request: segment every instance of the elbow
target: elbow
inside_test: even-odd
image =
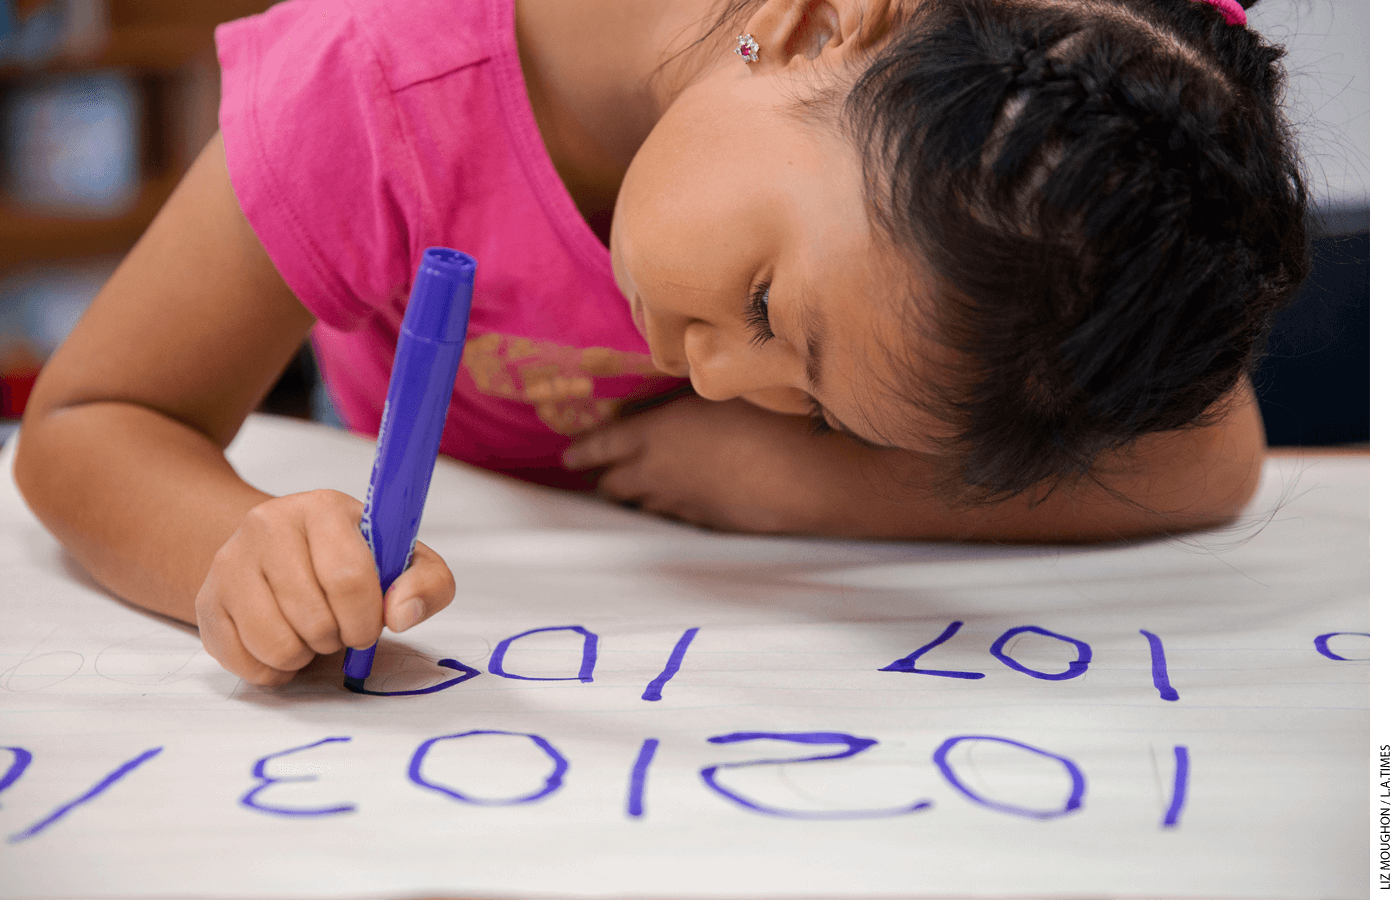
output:
[[[1222,454],[1211,466],[1205,478],[1205,485],[1202,495],[1191,512],[1202,521],[1193,528],[1210,528],[1228,525],[1238,519],[1248,508],[1260,485],[1266,448],[1261,435],[1260,440],[1238,448],[1232,452]]]
[[[1227,526],[1246,512],[1260,485],[1267,448],[1262,420],[1252,402],[1236,412],[1229,421],[1195,436],[1195,454],[1185,453],[1187,459],[1194,455],[1195,462],[1182,465],[1178,470],[1177,484],[1163,496],[1159,507],[1170,522],[1170,531],[1195,531]]]
[[[1164,477],[1159,481],[1158,506],[1170,521],[1173,531],[1203,530],[1229,525],[1245,513],[1260,485],[1267,448],[1263,419],[1251,387],[1243,381],[1238,389],[1222,401],[1211,424],[1164,437],[1156,462]]]
[[[1245,512],[1260,485],[1267,446],[1263,420],[1253,393],[1250,391],[1237,401],[1215,431],[1214,437],[1203,456],[1204,467],[1204,487],[1200,501],[1200,511],[1215,520],[1215,524],[1223,525],[1235,520]]]
[[[32,401],[26,405],[20,432],[12,439],[16,441],[12,471],[16,487],[24,501],[39,518],[47,524],[46,507],[47,488],[54,479],[53,466],[54,456],[44,451],[46,418],[49,411],[43,406]]]

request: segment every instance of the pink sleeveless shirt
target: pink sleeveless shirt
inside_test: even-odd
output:
[[[585,480],[561,467],[558,456],[572,436],[614,416],[623,401],[662,393],[682,383],[657,372],[611,275],[608,251],[585,222],[555,171],[532,116],[515,41],[513,0],[287,0],[263,14],[223,25],[216,32],[223,90],[220,120],[232,184],[242,209],[287,284],[318,320],[312,338],[333,402],[351,430],[376,434],[409,288],[423,249],[440,245],[465,251],[479,260],[468,340],[443,438],[443,452],[470,463],[546,484],[579,488]]]

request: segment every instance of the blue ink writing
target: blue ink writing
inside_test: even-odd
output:
[[[586,683],[592,682],[597,655],[598,635],[581,626],[556,626],[533,629],[510,637],[499,643],[494,650],[488,665],[488,671],[497,676],[514,679],[548,681],[575,680]],[[583,650],[578,675],[570,677],[542,677],[526,676],[509,673],[504,670],[504,659],[511,642],[529,635],[551,631],[573,631],[584,637]]]
[[[266,755],[257,760],[252,769],[252,776],[261,782],[246,793],[240,800],[241,805],[258,811],[285,816],[314,816],[331,815],[354,812],[357,807],[353,804],[316,808],[300,808],[271,806],[257,801],[257,795],[275,784],[316,781],[317,777],[313,774],[293,776],[276,776],[266,774],[266,766],[272,760],[314,748],[329,743],[349,742],[351,737],[329,737],[315,742]]]
[[[1085,642],[1035,626],[1021,626],[1009,629],[994,642],[990,649],[991,654],[1012,669],[1039,679],[1048,680],[1066,680],[1077,676],[1085,672],[1093,656],[1090,646]],[[1003,648],[1016,635],[1027,632],[1052,637],[1070,644],[1077,648],[1078,654],[1077,658],[1069,663],[1068,667],[1064,672],[1048,673],[1028,668],[1006,654]]]
[[[163,747],[154,747],[123,763],[91,788],[77,798],[59,807],[46,817],[28,828],[8,837],[8,843],[16,843],[36,836],[55,824],[76,808],[98,797],[120,780],[146,762],[162,752]]]
[[[429,694],[441,691],[482,674],[477,670],[452,659],[446,658],[436,662],[438,666],[458,671],[464,674],[424,688],[399,691],[378,691],[366,689],[355,679],[347,679],[346,688],[356,693],[377,696],[405,696]]]
[[[660,701],[662,693],[662,688],[679,670],[685,655],[699,628],[694,626],[685,632],[675,645],[665,666],[660,674],[648,684],[642,696],[642,700],[653,701]]]
[[[2,793],[19,779],[32,760],[32,754],[26,749],[19,747],[0,747],[0,749],[11,751],[12,759],[3,776],[0,776],[0,793]]]
[[[1037,819],[1050,819],[1069,814],[1080,807],[1085,789],[1085,780],[1078,766],[1071,759],[1016,741],[1001,737],[981,735],[962,735],[952,737],[944,741],[934,753],[933,760],[949,783],[957,790],[976,803],[1001,812]],[[1000,802],[983,797],[964,784],[953,769],[948,760],[949,753],[960,743],[966,741],[989,741],[1005,744],[1060,762],[1065,768],[1070,777],[1071,787],[1063,806],[1049,810],[1034,809]]]
[[[1151,656],[1152,674],[1153,683],[1159,693],[1160,698],[1167,701],[1178,701],[1179,693],[1170,683],[1167,670],[1163,645],[1158,635],[1140,628],[1140,633],[1147,639]]]
[[[985,677],[984,673],[950,670],[924,669],[916,668],[915,664],[920,657],[953,637],[964,623],[960,621],[953,621],[938,637],[908,655],[893,662],[878,671],[903,672],[966,679],[980,679]]]
[[[648,738],[643,743],[634,763],[630,774],[627,811],[630,817],[639,818],[644,815],[644,804],[643,800],[646,777],[659,743],[658,739]]]
[[[420,745],[412,757],[407,774],[410,781],[430,790],[436,791],[460,802],[484,806],[508,806],[534,802],[542,799],[560,788],[569,765],[566,759],[544,738],[538,735],[518,732],[490,730],[474,730],[431,738]],[[480,798],[465,794],[445,785],[429,781],[422,775],[422,767],[430,749],[440,741],[453,740],[471,737],[477,735],[508,735],[528,738],[553,761],[553,770],[545,779],[540,789],[532,793],[512,798]]]
[[[1359,636],[1370,637],[1369,633],[1351,632],[1334,632],[1316,636],[1314,640],[1314,646],[1321,655],[1330,659],[1341,661],[1355,661],[1359,659],[1369,659],[1369,657],[1361,658],[1352,658],[1344,657],[1331,650],[1329,643],[1331,638],[1339,636]]]
[[[1187,747],[1179,745],[1174,747],[1175,766],[1172,796],[1162,822],[1164,828],[1176,827],[1187,794],[1189,775],[1189,756]]]
[[[932,801],[922,800],[902,807],[881,809],[813,811],[797,810],[767,805],[745,797],[719,783],[716,772],[721,769],[733,769],[756,766],[839,759],[851,757],[877,744],[876,739],[857,737],[845,733],[825,732],[774,733],[766,732],[739,732],[708,738],[710,743],[721,744],[759,740],[773,740],[812,745],[834,744],[843,745],[845,749],[829,754],[792,758],[766,759],[720,764],[703,768],[700,773],[702,780],[715,792],[743,808],[762,814],[786,818],[820,820],[841,820],[881,818],[905,815],[932,807]]]

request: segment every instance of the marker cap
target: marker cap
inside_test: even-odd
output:
[[[474,278],[477,264],[475,259],[465,253],[445,247],[430,247],[424,251],[408,304],[403,328],[415,336],[435,341],[460,342],[465,338],[470,308]]]

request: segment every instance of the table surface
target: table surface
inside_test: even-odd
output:
[[[323,657],[283,690],[244,685],[203,655],[194,631],[124,605],[93,585],[30,516],[10,482],[0,486],[0,746],[22,748],[33,761],[0,790],[0,897],[495,897],[858,898],[1010,896],[1359,897],[1367,890],[1368,456],[1357,452],[1271,455],[1259,496],[1236,525],[1206,534],[1089,548],[1012,547],[763,538],[716,534],[441,462],[419,534],[454,566],[460,591],[453,607],[411,632],[382,641],[372,689],[432,690],[470,668],[481,673],[432,694],[357,698],[340,690],[338,660]],[[251,482],[276,493],[325,486],[361,495],[373,455],[369,440],[307,423],[254,416],[229,452]]]

